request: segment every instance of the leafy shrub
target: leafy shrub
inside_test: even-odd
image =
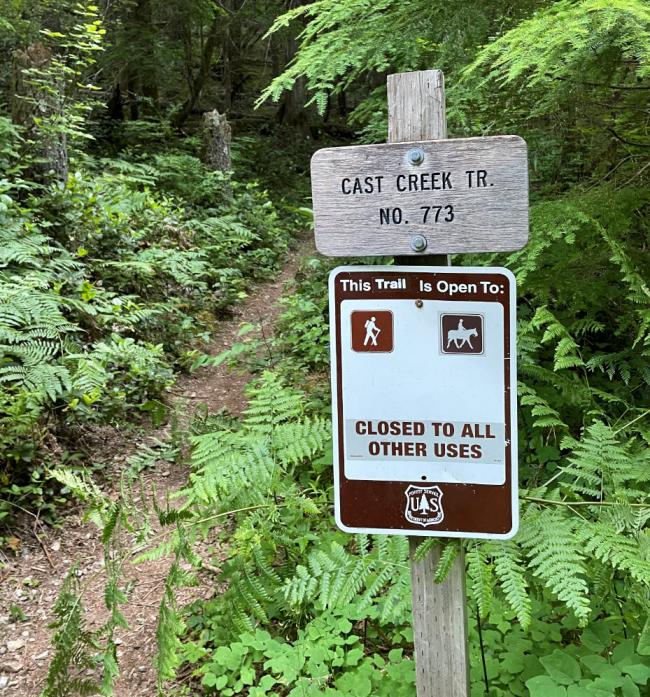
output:
[[[278,688],[293,696],[328,694],[356,696],[383,695],[410,697],[414,689],[414,661],[405,658],[399,644],[409,633],[407,629],[392,632],[390,638],[394,647],[385,658],[379,652],[370,654],[370,646],[381,641],[380,636],[370,628],[362,638],[354,628],[369,625],[377,618],[377,611],[359,608],[353,604],[346,607],[324,612],[298,630],[296,639],[289,639],[258,628],[251,632],[243,632],[237,640],[210,653],[200,643],[192,642],[184,647],[184,652],[190,661],[207,660],[198,673],[203,676],[201,683],[207,694],[231,695],[242,694],[259,697],[277,693]],[[200,629],[203,623],[197,616],[193,624],[194,629]],[[209,630],[210,620],[204,624]]]
[[[229,204],[231,199],[231,174],[208,170],[198,158],[186,153],[167,152],[163,154],[156,154],[151,165],[154,172],[157,189],[183,201],[187,205],[193,208],[206,209],[221,209]]]
[[[109,340],[97,343],[87,352],[80,354],[69,354],[65,360],[76,364],[71,380],[71,387],[67,396],[69,409],[89,419],[104,421],[109,421],[128,412],[133,415],[132,407],[141,407],[148,402],[160,398],[173,382],[173,370],[165,358],[162,345],[142,344],[132,338],[112,335]]]
[[[288,356],[300,367],[316,370],[325,369],[329,363],[328,289],[327,282],[327,272],[339,264],[338,260],[334,261],[314,257],[305,262],[297,278],[295,292],[284,296],[281,301],[284,309],[277,325],[278,348]]]
[[[81,158],[66,183],[26,192],[0,182],[0,420],[6,426],[0,441],[0,459],[4,464],[0,490],[11,495],[29,495],[30,471],[46,460],[45,440],[65,431],[67,447],[74,446],[74,432],[65,422],[118,423],[133,418],[135,409],[158,414],[165,412],[161,402],[186,352],[206,342],[217,315],[245,296],[250,281],[267,277],[277,266],[288,248],[293,221],[283,220],[264,191],[253,185],[243,185],[208,171],[192,156],[160,156],[152,162]],[[16,153],[17,132],[2,121],[0,126],[10,137],[0,155],[0,165],[10,174]],[[182,198],[198,192],[189,173],[195,173],[207,187],[201,197]],[[167,191],[153,191],[160,180]]]

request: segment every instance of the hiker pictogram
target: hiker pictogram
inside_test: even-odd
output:
[[[366,329],[366,335],[364,341],[364,346],[367,346],[369,341],[370,341],[373,346],[377,346],[377,338],[381,331],[376,325],[376,318],[373,316],[365,322],[364,326]]]
[[[357,352],[391,352],[393,348],[393,317],[392,312],[385,310],[371,310],[369,311],[355,311],[351,313],[351,327],[352,349]]]
[[[442,353],[483,354],[483,315],[461,315],[441,314],[441,335],[440,340]]]

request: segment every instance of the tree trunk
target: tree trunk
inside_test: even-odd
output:
[[[42,44],[38,43],[30,46],[25,50],[18,50],[14,53],[13,76],[13,95],[11,107],[12,121],[25,129],[25,155],[29,162],[26,172],[27,177],[38,183],[45,184],[55,181],[66,182],[68,174],[68,156],[66,135],[60,123],[64,113],[64,84],[54,85],[54,90],[48,89],[37,79],[30,76],[26,71],[34,69],[42,73],[48,69],[52,60],[52,55],[49,49]]]
[[[306,131],[309,125],[305,107],[306,101],[306,81],[304,77],[299,77],[294,84],[292,90],[284,92],[281,98],[277,114],[277,118],[279,123],[284,126],[290,126],[292,129],[302,133]],[[296,39],[292,37],[287,39],[284,48],[284,65],[288,65],[294,57],[297,51],[298,45]]]
[[[202,160],[210,170],[226,172],[231,169],[231,154],[230,150],[231,142],[231,127],[227,120],[225,115],[220,115],[216,109],[210,112],[206,112],[203,116],[203,131]]]
[[[220,15],[215,15],[212,22],[209,33],[202,52],[199,70],[195,77],[189,81],[189,94],[187,98],[172,118],[172,125],[177,128],[180,128],[191,114],[197,104],[209,76],[214,52],[216,45]]]
[[[107,107],[108,117],[112,120],[124,121],[124,113],[121,89],[119,82],[117,82],[113,87],[110,98],[107,103]]]
[[[151,0],[139,0],[135,6],[134,15],[135,24],[138,29],[138,38],[142,59],[140,65],[136,67],[139,77],[138,81],[143,96],[149,100],[154,108],[158,106],[158,90],[154,34]]]
[[[233,59],[234,49],[233,32],[232,28],[234,17],[234,5],[233,0],[223,0],[223,6],[228,15],[224,36],[222,50],[223,84],[223,107],[225,112],[229,112],[232,106],[233,88]]]

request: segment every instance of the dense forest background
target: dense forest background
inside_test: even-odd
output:
[[[449,137],[513,133],[527,139],[530,159],[531,231],[528,247],[511,255],[459,255],[453,263],[505,265],[516,273],[519,291],[520,448],[522,528],[512,542],[463,542],[468,576],[472,694],[548,697],[640,696],[650,676],[650,504],[650,235],[650,8],[644,0],[470,1],[321,0],[313,3],[248,0],[107,0],[93,4],[68,0],[3,0],[0,10],[0,518],[6,561],[17,551],[21,513],[60,526],[70,501],[83,499],[105,545],[107,623],[91,630],[84,621],[78,577],[72,571],[56,604],[52,659],[43,695],[111,694],[119,672],[115,639],[129,595],[120,571],[133,543],[146,559],[170,554],[173,559],[160,601],[157,668],[159,694],[415,695],[406,539],[345,535],[332,524],[326,278],[335,261],[309,257],[286,296],[274,339],[252,335],[216,357],[207,351],[213,331],[255,284],[276,275],[288,251],[310,226],[308,157],[323,145],[386,141],[386,74],[435,67],[446,71]],[[180,422],[168,394],[179,373],[205,370],[224,361],[254,373],[244,417],[204,411]],[[135,453],[118,489],[109,489],[101,436],[107,429],[131,435],[172,423],[165,441]],[[163,508],[136,493],[139,474],[163,461],[187,465],[191,474],[175,503]],[[176,590],[213,566],[202,542],[217,536],[227,559],[218,565],[215,597],[184,609],[176,602]],[[214,110],[227,117],[233,142],[214,163]],[[439,546],[438,580],[442,579],[461,549],[458,543],[430,541],[419,552]]]

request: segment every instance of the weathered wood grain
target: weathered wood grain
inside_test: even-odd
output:
[[[428,242],[427,253],[444,253],[506,251],[522,248],[528,240],[528,195],[527,150],[525,142],[516,135],[386,144],[321,149],[312,157],[312,188],[316,245],[323,254],[334,256],[370,255],[412,255],[411,239],[414,234],[424,235]],[[408,154],[416,146],[424,151],[424,161],[419,166],[409,163]],[[428,219],[424,222],[425,207],[443,206],[435,223],[435,208],[429,208]],[[412,108],[403,106],[393,111],[408,113]],[[486,171],[485,179],[478,180],[477,170]],[[409,191],[409,182],[411,188],[429,187],[430,190]],[[414,131],[390,127],[392,132]],[[382,225],[381,208],[385,211]]]
[[[444,75],[441,70],[428,70],[388,75],[387,80],[388,124],[388,143],[447,139],[447,132]],[[396,265],[449,265],[449,256],[445,254],[435,254],[435,250],[426,249],[422,252],[417,253],[410,249],[411,256],[395,256]],[[420,113],[414,113],[415,105],[419,105]]]
[[[417,691],[417,697],[468,697],[470,693],[469,686],[469,672],[467,648],[467,630],[464,557],[461,550],[443,584],[435,584],[433,580],[441,549],[434,549],[423,561],[414,561],[413,556],[420,541],[412,536],[409,540],[410,545],[413,611],[413,622]]]
[[[429,70],[388,75],[387,81],[388,111],[388,143],[447,139],[447,133],[445,93],[443,72],[439,70]]]
[[[417,697],[469,697],[469,676],[465,584],[465,566],[462,549],[443,583],[437,585],[433,582],[441,548],[435,549],[421,561],[415,561],[414,554],[422,540],[416,537],[409,538],[413,609],[413,622]],[[389,75],[388,80],[389,140],[418,140],[432,139],[442,143],[447,134],[446,125],[444,79],[442,71],[431,70],[412,73]],[[428,255],[413,255],[414,263],[442,264],[449,263],[445,256],[431,256],[431,252],[451,251],[429,244]],[[405,263],[409,258],[401,258],[398,263]],[[408,254],[414,254],[409,246]]]

